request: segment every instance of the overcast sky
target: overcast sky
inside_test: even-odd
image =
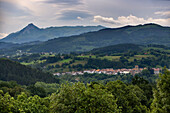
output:
[[[15,32],[21,29],[30,23],[33,23],[39,27],[42,28],[53,26],[65,26],[86,25],[84,26],[91,25],[102,25],[108,27],[118,27],[128,25],[133,25],[149,23],[156,23],[165,26],[170,26],[170,0],[0,0],[0,38],[1,38],[12,32]]]

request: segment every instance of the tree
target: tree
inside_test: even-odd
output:
[[[63,112],[76,113],[94,113],[101,112],[99,113],[113,112],[115,113],[119,111],[116,104],[116,101],[113,95],[107,91],[103,85],[97,84],[88,84],[87,87],[82,83],[76,83],[72,85],[66,84],[64,84],[62,85],[60,90],[59,90],[58,94],[54,94],[49,98],[51,99],[50,108],[51,112],[58,113],[58,112],[65,113]]]
[[[154,90],[154,98],[153,102],[151,106],[152,113],[169,113],[170,109],[170,71],[167,70],[167,69],[163,69],[165,70],[164,73],[165,74],[160,74],[160,79],[158,79],[157,84],[157,89]]]
[[[145,105],[144,105],[146,102],[146,96],[145,96],[143,91],[137,86],[131,86],[133,85],[128,86],[122,82],[123,81],[117,80],[119,81],[109,82],[106,84],[106,88],[114,95],[117,100],[118,109],[119,108],[121,108],[121,112],[124,113],[143,113],[147,112],[147,109]]]
[[[141,88],[144,92],[144,94],[147,98],[147,104],[144,104],[149,108],[151,104],[153,99],[153,95],[152,86],[153,85],[149,84],[149,82],[143,78],[138,76],[134,76],[132,79],[132,84],[135,85],[136,85]]]
[[[2,90],[0,90],[0,113],[48,113],[49,111],[48,107],[49,103],[49,99],[48,97],[44,98],[41,98],[38,96],[37,95],[28,97],[25,93],[20,93],[22,94],[18,95],[17,99],[15,99],[8,94],[9,93],[4,94]]]
[[[30,92],[32,96],[35,95],[37,95],[41,97],[46,97],[47,95],[47,93],[43,87],[35,86],[36,85],[31,85],[27,87],[27,88]]]

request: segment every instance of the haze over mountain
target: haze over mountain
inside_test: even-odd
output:
[[[19,46],[19,44],[10,43],[6,42],[0,42],[0,49],[5,49],[15,47]]]
[[[0,50],[1,53],[14,52],[18,50],[20,50],[28,52],[50,52],[63,53],[76,52],[80,52],[89,51],[95,48],[108,46],[111,45],[121,44],[125,43],[138,44],[145,45],[152,44],[156,44],[170,46],[170,27],[165,27],[155,24],[144,24],[146,25],[131,26],[127,26],[119,28],[108,28],[93,32],[85,33],[80,35],[67,37],[62,37],[49,40],[48,41],[37,44],[32,45],[28,45],[16,48],[13,48],[9,50],[1,51]]]
[[[50,39],[61,37],[76,35],[93,31],[97,31],[106,27],[101,26],[71,26],[55,27],[51,27],[43,29],[39,28],[32,23],[31,23],[26,26],[26,27],[19,31],[18,32],[9,34],[9,35],[1,40],[0,41],[7,42],[18,43],[22,43],[36,41],[46,41]]]
[[[157,44],[170,46],[170,27],[163,27],[159,25],[155,24],[148,24],[144,25],[132,26],[127,26],[120,28],[107,28],[99,31],[82,34],[77,36],[65,37],[53,39],[40,44],[33,46],[35,47],[30,48],[30,51],[35,52],[52,52],[65,53],[74,51],[88,51],[93,49],[94,48],[101,47],[118,44],[124,43],[143,44]]]

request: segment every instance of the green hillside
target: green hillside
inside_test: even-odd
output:
[[[89,52],[92,54],[102,54],[107,55],[105,54],[110,55],[116,53],[125,53],[129,51],[138,51],[142,50],[144,46],[142,46],[134,44],[119,44],[115,45],[104,47],[94,49]]]
[[[15,47],[19,46],[19,44],[9,43],[4,42],[0,42],[0,49],[5,49]]]
[[[5,42],[22,43],[34,41],[46,41],[50,39],[61,37],[67,36],[78,35],[84,33],[85,33],[93,31],[97,31],[106,27],[101,26],[71,26],[55,27],[51,27],[43,29],[39,28],[33,24],[32,23],[26,26],[26,27],[19,31],[18,32],[9,34],[8,36],[1,40],[1,41]]]
[[[24,85],[28,85],[36,83],[38,81],[46,82],[48,83],[57,82],[58,84],[59,80],[54,78],[53,77],[51,74],[42,72],[42,71],[35,69],[31,69],[33,68],[23,65],[20,64],[20,63],[12,61],[7,59],[2,59],[1,57],[0,62],[0,80],[6,81],[10,81],[12,80],[17,81],[17,83]]]
[[[53,52],[62,53],[77,52],[88,51],[98,47],[102,47],[112,45],[124,43],[143,44],[158,44],[163,45],[170,46],[170,28],[168,27],[164,27],[154,24],[145,24],[147,25],[132,26],[128,26],[120,28],[110,29],[104,29],[99,31],[82,34],[77,36],[65,37],[53,39],[35,46],[29,48],[30,52]]]
[[[146,45],[124,44],[117,44],[119,45],[115,45],[99,48],[97,48],[91,51],[82,53],[61,54],[51,53],[40,53],[28,55],[15,56],[10,58],[12,60],[17,61],[25,65],[29,65],[35,67],[42,68],[42,69],[53,73],[58,72],[65,72],[80,71],[90,69],[115,68],[113,69],[122,68],[132,68],[136,65],[138,65],[141,67],[151,67],[153,68],[158,67],[162,67],[166,66],[168,69],[170,66],[170,48],[165,46],[159,45]]]
[[[45,42],[37,43],[39,44],[25,45],[21,46],[4,50],[0,50],[0,54],[6,54],[10,53],[14,54],[18,50],[22,50],[22,52],[36,53],[43,52],[50,52],[61,53],[80,52],[84,52],[89,51],[95,48],[103,47],[112,45],[128,43],[131,44],[136,44],[143,45],[154,44],[161,45],[170,46],[170,27],[164,27],[154,24],[147,24],[145,25],[131,26],[127,26],[120,28],[108,28],[93,32],[85,33],[80,35],[67,37],[62,37],[49,40]],[[126,47],[124,47],[124,50],[118,50],[121,51],[126,51]],[[136,50],[140,48],[138,47],[137,46]]]

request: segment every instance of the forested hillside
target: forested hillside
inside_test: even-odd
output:
[[[82,53],[61,54],[52,53],[48,53],[25,55],[25,54],[20,56],[20,55],[9,58],[12,60],[17,61],[25,65],[29,65],[33,67],[37,67],[42,69],[53,73],[58,72],[64,72],[81,71],[89,69],[100,69],[111,68],[115,69],[126,68],[134,68],[136,64],[137,65],[142,68],[146,67],[157,68],[163,67],[165,66],[170,69],[170,51],[169,47],[164,46],[160,45],[147,45],[147,46],[131,44],[119,44],[117,45],[109,46],[101,48],[97,48],[91,51]]]
[[[40,70],[36,69],[32,69],[32,68],[28,66],[22,65],[21,64],[7,59],[2,59],[1,57],[0,62],[0,80],[6,81],[10,81],[12,80],[17,81],[18,84],[27,85],[33,84],[38,81],[40,81],[50,83],[55,83],[53,82],[59,83],[59,80],[54,78],[52,74],[47,73],[43,72]]]
[[[67,36],[78,35],[84,33],[95,31],[97,31],[106,27],[101,26],[70,26],[56,27],[52,27],[41,29],[43,28],[38,28],[38,27],[31,23],[26,26],[26,27],[19,31],[18,32],[9,34],[8,36],[0,40],[0,41],[4,42],[21,43],[36,41],[46,41],[50,39],[61,37]]]
[[[90,51],[89,53],[93,54],[97,54],[100,55],[101,54],[106,55],[110,55],[116,53],[125,53],[131,51],[141,51],[142,50],[144,46],[140,45],[142,46],[135,44],[116,44],[118,45],[113,45],[105,47],[100,48],[96,48]]]
[[[83,53],[59,54],[51,53],[27,54],[11,56],[11,60],[0,58],[0,81],[0,92],[0,112],[4,113],[15,112],[52,113],[63,113],[68,112],[72,113],[79,112],[98,112],[103,113],[107,112],[120,113],[153,113],[157,112],[164,113],[168,113],[169,109],[169,95],[170,73],[164,66],[169,68],[170,61],[169,58],[170,52],[168,47],[160,45],[149,45],[145,46],[132,44],[120,44],[96,49]],[[55,72],[79,71],[91,69],[114,68],[114,69],[121,68],[134,68],[135,65],[139,65],[139,67],[146,67],[148,68],[134,75],[117,73],[116,75],[108,75],[103,73],[99,74],[95,73],[91,74],[85,73],[82,75],[66,75],[54,76],[48,73],[42,72],[39,68],[43,69],[44,71]],[[160,75],[154,73],[153,67],[156,67],[162,68]],[[22,65],[17,62],[37,68],[38,69],[33,69],[30,67]],[[19,62],[10,61],[12,60],[18,61]]]
[[[0,42],[0,49],[5,49],[15,47],[19,46],[19,44],[8,43],[4,42]]]
[[[24,52],[34,53],[45,52],[66,53],[75,52],[84,52],[89,51],[95,48],[103,47],[108,46],[119,44],[127,43],[143,45],[154,44],[161,45],[170,46],[170,28],[168,27],[163,27],[159,25],[155,24],[147,24],[145,25],[131,26],[127,26],[120,28],[108,28],[93,32],[86,33],[79,35],[66,37],[62,37],[49,40],[39,44],[22,46],[23,47],[18,47],[10,49],[2,50],[1,49],[0,54],[14,53],[18,50],[22,50]]]
[[[111,113],[169,113],[170,108],[169,107],[169,102],[170,98],[169,95],[170,91],[169,87],[170,83],[170,72],[165,69],[164,74],[160,74],[160,79],[158,79],[157,84],[151,84],[146,80],[140,77],[134,77],[131,83],[126,84],[119,80],[117,81],[112,81],[105,83],[107,84],[103,84],[96,82],[92,82],[88,84],[84,84],[79,82],[74,84],[70,83],[66,83],[59,86],[61,87],[56,89],[56,85],[54,84],[37,83],[33,86],[23,87],[13,82],[4,82],[0,81],[0,113],[18,112],[22,112],[45,113],[68,113],[66,112],[73,113],[77,112],[90,113],[99,113],[97,112],[104,113],[108,112]],[[55,89],[55,93],[53,93],[45,97],[44,98],[44,93],[51,88]],[[43,85],[40,88],[39,85]]]
[[[148,24],[146,25],[132,26],[128,26],[120,28],[110,29],[105,29],[95,32],[88,33],[76,36],[66,37],[50,40],[39,45],[36,45],[29,50],[32,52],[50,52],[65,53],[77,51],[87,51],[97,47],[101,47],[118,44],[123,43],[143,44],[159,44],[166,45],[170,46],[170,28],[168,27],[163,27],[158,25],[152,24]]]

